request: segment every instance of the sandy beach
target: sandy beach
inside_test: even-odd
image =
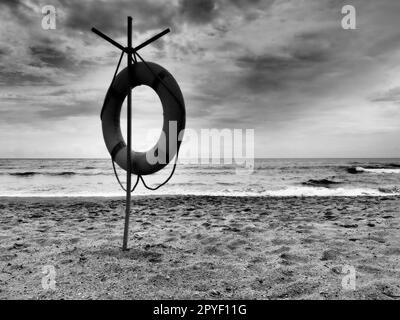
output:
[[[307,197],[267,198],[263,197],[155,196],[133,198],[129,246],[130,250],[126,252],[121,251],[124,215],[124,200],[115,198],[1,198],[0,203],[0,299],[268,299],[400,299],[400,197]],[[47,265],[54,266],[56,273],[56,290],[44,290],[42,286],[43,267]],[[347,265],[356,269],[356,290],[342,289],[343,269]]]

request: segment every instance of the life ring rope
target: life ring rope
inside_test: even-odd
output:
[[[169,176],[166,180],[156,187],[151,187],[147,186],[147,185],[144,180],[142,176],[140,175],[138,176],[142,182],[145,188],[146,188],[149,190],[150,190],[154,191],[158,189],[167,183],[172,177],[175,171],[177,164],[179,152],[179,149],[176,154],[174,164],[171,172]]]
[[[168,178],[163,182],[159,185],[155,187],[151,187],[147,185],[142,176],[143,175],[137,175],[137,178],[135,183],[131,190],[132,193],[136,188],[140,179],[141,180],[143,185],[146,189],[154,191],[158,189],[167,183],[172,177],[175,171],[177,164],[178,157],[178,153],[177,152],[172,170]],[[114,160],[112,158],[112,162],[114,173],[114,174],[121,188],[125,191],[126,191],[126,189],[121,182],[117,173]]]
[[[120,186],[123,190],[124,191],[126,192],[127,191],[125,187],[123,185],[120,180],[117,172],[116,169],[114,160],[112,160],[113,170],[114,170],[114,174]],[[138,175],[135,183],[131,190],[131,192],[133,192],[138,184],[139,180],[139,176]]]
[[[109,90],[112,89],[112,86],[118,73],[119,68],[124,54],[124,51],[122,51],[116,68],[111,82],[109,88]],[[104,110],[104,108],[106,104],[104,102],[100,115],[100,119],[102,119],[103,114]]]
[[[177,163],[178,161],[180,144],[177,149],[173,166],[172,170],[170,174],[167,179],[156,187],[152,187],[148,186],[142,176],[141,174],[137,175],[136,181],[131,190],[132,193],[136,188],[140,180],[146,189],[154,191],[165,185],[172,177],[176,169]],[[162,84],[174,99],[175,99],[179,106],[181,106],[180,100],[176,96],[170,89],[163,80],[164,76],[161,74],[156,74],[140,55],[136,52],[134,52],[132,59],[135,64],[137,61],[136,55],[142,61],[148,70],[152,73],[155,78],[157,82]],[[122,142],[115,146],[111,153],[111,157],[114,174],[122,190],[127,191],[120,180],[116,168],[114,159],[119,150],[126,145]],[[110,89],[112,86],[118,73],[119,68],[125,51],[122,51],[115,71],[110,85]],[[104,108],[105,104],[104,103],[101,113],[101,119],[102,117]]]

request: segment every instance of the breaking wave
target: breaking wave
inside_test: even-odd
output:
[[[392,166],[393,167],[355,167],[347,168],[347,172],[352,174],[365,173],[385,174],[399,174],[400,172],[400,168]]]

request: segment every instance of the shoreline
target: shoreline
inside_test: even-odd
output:
[[[378,195],[291,195],[287,196],[253,195],[219,195],[185,194],[144,194],[138,195],[132,194],[131,199],[156,198],[178,198],[182,197],[191,198],[235,198],[244,199],[248,198],[255,199],[293,199],[316,198],[326,199],[349,198],[353,199],[372,198],[381,199],[390,198],[396,198],[400,199],[400,195],[396,194]],[[125,195],[119,196],[101,196],[95,195],[85,196],[79,196],[75,195],[69,196],[28,196],[22,195],[20,196],[0,196],[0,200],[33,200],[37,201],[42,200],[68,200],[81,199],[118,200],[125,200]]]

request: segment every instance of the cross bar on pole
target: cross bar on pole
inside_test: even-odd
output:
[[[97,29],[93,27],[91,30],[93,32],[118,48],[123,51],[126,52],[126,49],[121,45],[117,42],[112,39]]]
[[[133,48],[132,46],[124,47],[119,43],[106,35],[104,33],[93,27],[92,27],[91,31],[98,35],[99,36],[119,49],[126,53],[130,52],[134,54],[137,51],[143,48],[153,42],[157,40],[166,34],[170,32],[170,29],[168,28],[152,37],[141,44]]]
[[[151,43],[155,41],[160,38],[166,34],[170,32],[170,29],[168,28],[158,34],[147,40],[141,44],[132,49],[135,52],[141,49]]]

